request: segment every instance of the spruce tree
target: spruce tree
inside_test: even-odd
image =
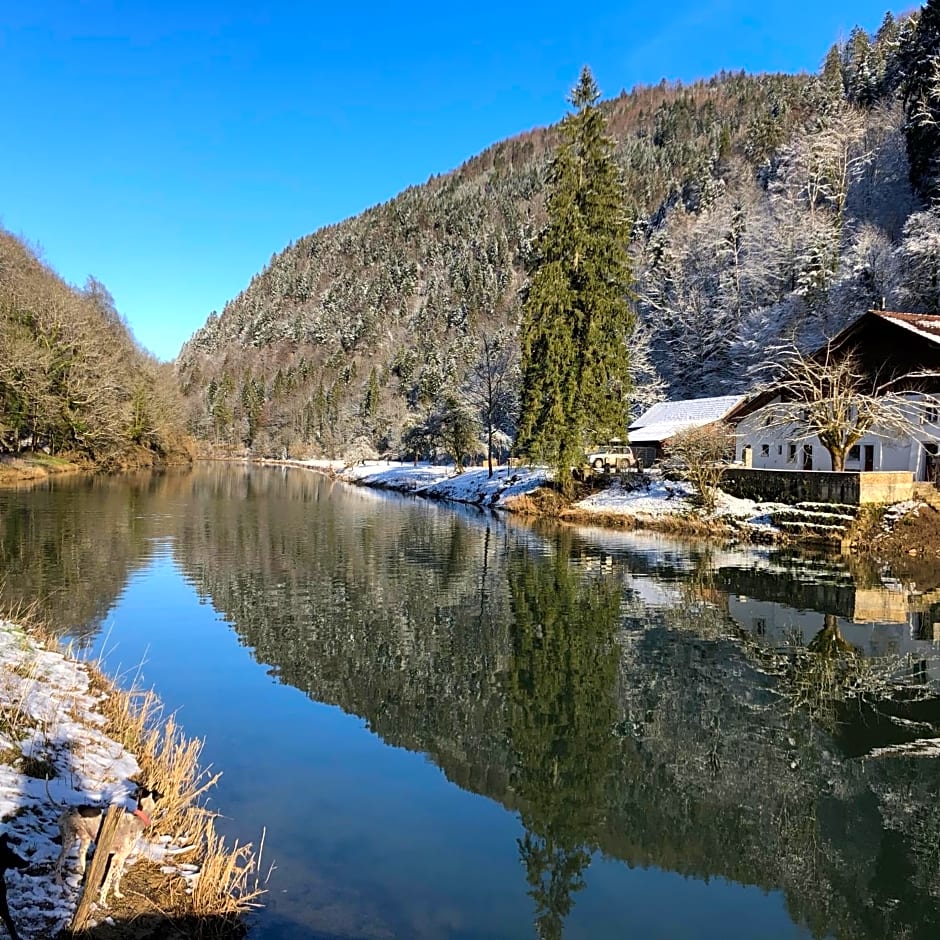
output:
[[[921,11],[917,25],[909,39],[904,43],[900,53],[906,116],[905,133],[911,183],[916,193],[929,203],[934,202],[940,197],[940,0],[928,0]]]
[[[521,340],[522,387],[516,452],[550,464],[563,491],[571,492],[572,468],[582,463],[585,445],[627,435],[630,390],[629,345],[635,320],[630,301],[631,276],[627,251],[629,233],[623,188],[606,129],[606,121],[598,105],[599,92],[589,69],[585,68],[569,100],[576,110],[566,116],[561,125],[562,139],[551,167],[546,226],[537,239],[523,309]]]

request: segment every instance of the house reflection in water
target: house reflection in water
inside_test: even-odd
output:
[[[922,679],[940,687],[940,570],[923,572],[918,583],[890,578],[859,559],[788,551],[764,546],[720,546],[695,544],[652,533],[591,529],[591,548],[585,550],[582,564],[598,564],[604,571],[623,570],[630,594],[650,611],[684,605],[689,590],[711,607],[721,609],[740,629],[756,637],[769,647],[806,646],[826,628],[836,626],[842,638],[868,657],[898,656],[909,659]]]
[[[833,618],[842,637],[867,657],[898,656],[921,662],[923,677],[940,684],[940,589],[923,594],[902,587],[862,588],[844,584],[833,590],[833,585],[819,585],[819,603],[813,606],[806,604],[813,585],[802,584],[799,606],[753,592],[748,594],[729,592],[727,598],[729,616],[745,630],[761,638],[767,645],[778,646],[794,643],[808,645]]]

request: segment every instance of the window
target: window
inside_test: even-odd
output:
[[[929,405],[925,407],[924,413],[925,423],[935,424],[938,420],[938,407],[935,405]]]
[[[860,461],[860,445],[853,445],[849,450],[847,457],[848,461]]]
[[[778,446],[778,456],[782,456],[783,452],[783,445],[781,444],[779,445]]]
[[[795,462],[796,458],[797,447],[795,443],[789,443],[788,446],[787,462]]]
[[[762,444],[761,447],[761,456],[768,457],[770,452],[770,444]]]

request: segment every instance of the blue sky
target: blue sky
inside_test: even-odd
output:
[[[781,3],[740,0],[671,0],[661,3],[601,0],[578,7],[569,2],[371,3],[98,0],[9,2],[0,22],[0,84],[4,98],[0,158],[0,225],[40,247],[45,260],[67,280],[80,286],[91,273],[108,287],[139,341],[162,359],[174,358],[182,343],[291,240],[390,198],[407,186],[457,166],[493,142],[563,117],[566,96],[584,64],[589,64],[605,97],[664,78],[690,81],[721,70],[815,72],[832,42],[846,38],[854,24],[874,32],[889,9],[897,15],[914,5],[889,6],[886,0],[791,0]]]

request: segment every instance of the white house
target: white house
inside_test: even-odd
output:
[[[663,445],[676,434],[689,428],[703,426],[723,419],[745,400],[743,395],[660,402],[653,405],[631,424],[628,429],[630,445],[642,466],[649,466],[663,456]]]
[[[848,451],[845,471],[910,471],[918,481],[936,480],[940,466],[938,455],[940,424],[935,396],[940,392],[940,316],[876,311],[869,311],[851,324],[828,344],[830,352],[855,355],[861,369],[882,387],[890,382],[891,389],[911,401],[910,427],[906,433],[876,425]],[[774,404],[788,397],[785,383],[776,389],[753,397],[736,407],[727,419],[737,427],[736,460],[753,468],[783,470],[832,470],[830,455],[817,436],[807,436],[797,423],[781,426],[770,419]]]

